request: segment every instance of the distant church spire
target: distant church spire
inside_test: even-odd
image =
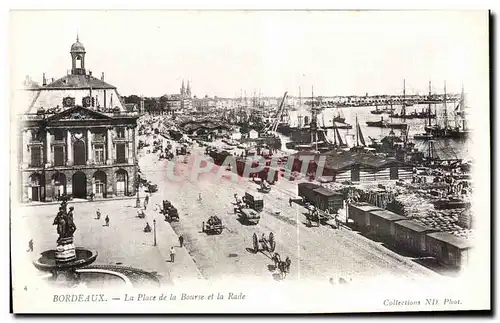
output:
[[[189,97],[191,97],[191,92],[190,83],[188,80],[186,92],[187,97],[191,98]]]
[[[77,29],[77,34],[76,41],[79,42],[79,36],[78,31]]]
[[[181,92],[181,96],[184,96],[185,94],[185,89],[184,80],[182,80]]]

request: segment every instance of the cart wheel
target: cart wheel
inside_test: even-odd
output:
[[[205,229],[204,223],[203,221],[202,224],[202,232],[205,232],[204,227]]]
[[[276,245],[276,243],[274,239],[274,234],[271,232],[269,235],[269,246],[270,250],[268,251],[273,252],[274,252]]]
[[[259,247],[257,235],[255,232],[253,235],[253,248],[255,253],[257,253],[259,251]]]

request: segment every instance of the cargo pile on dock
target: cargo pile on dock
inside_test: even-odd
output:
[[[387,209],[397,214],[405,216],[411,218],[424,218],[430,216],[435,211],[434,206],[429,200],[422,197],[416,194],[402,194],[395,197],[393,201],[387,203]]]

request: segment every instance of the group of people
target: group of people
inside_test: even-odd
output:
[[[99,220],[100,220],[101,216],[101,213],[99,208],[96,212],[96,219]],[[104,226],[109,226],[109,222],[110,220],[108,215],[107,214],[105,218],[105,222]]]
[[[175,256],[176,252],[174,246],[173,245],[170,249],[170,262],[173,263],[174,263],[175,259]],[[182,248],[183,247],[184,239],[182,235],[178,236],[180,248]]]

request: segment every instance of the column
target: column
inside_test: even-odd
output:
[[[49,130],[47,128],[46,133],[46,140],[45,144],[46,156],[46,167],[50,167],[52,163],[51,144],[51,135]]]
[[[132,132],[133,138],[132,137],[133,143],[133,153],[134,163],[137,163],[137,137],[138,139],[137,132],[137,127],[133,127],[135,128],[132,128]]]
[[[129,127],[127,129],[128,153],[128,162],[129,164],[133,164],[134,162],[134,158],[133,141],[133,137],[132,133],[133,129]]]
[[[113,162],[113,148],[112,150],[113,144],[112,140],[111,127],[107,128],[107,141],[106,145],[107,149],[107,159],[106,163],[107,165],[111,165]]]
[[[72,139],[71,137],[72,135],[70,130],[67,130],[67,134],[66,139],[67,139],[66,148],[67,156],[66,154],[67,160],[67,166],[72,166],[73,164],[73,154],[72,143]]]
[[[29,163],[29,154],[28,150],[29,138],[29,131],[25,130],[23,130],[21,134],[22,138],[22,145],[21,149],[22,155],[22,167],[24,168],[28,167]]]
[[[92,151],[91,134],[92,136],[90,129],[87,129],[87,165],[93,164],[92,163]]]

